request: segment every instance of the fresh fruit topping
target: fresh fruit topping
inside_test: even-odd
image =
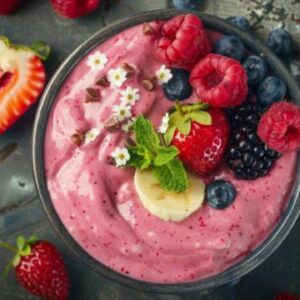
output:
[[[151,35],[155,32],[154,31],[150,24],[148,23],[144,23],[143,26],[143,31],[144,35]]]
[[[33,236],[27,240],[22,236],[17,237],[17,246],[13,246],[3,242],[0,243],[0,246],[16,253],[13,259],[5,270],[8,272],[9,268],[13,266],[15,270],[16,277],[21,286],[22,286],[32,294],[44,299],[59,300],[67,300],[69,296],[69,279],[65,265],[61,256],[58,252],[54,245],[46,241],[37,241],[37,238]]]
[[[161,188],[157,179],[151,170],[136,170],[134,178],[134,182],[137,193],[142,204],[150,213],[163,220],[178,222],[187,218],[201,207],[204,199],[205,189],[204,183],[199,178],[192,175],[188,175],[189,189],[181,193],[167,191]]]
[[[187,105],[182,105],[176,104],[176,110],[171,113],[170,114],[169,128],[164,137],[166,143],[174,145],[180,152],[179,157],[184,164],[192,171],[200,175],[206,176],[216,169],[220,164],[227,148],[229,137],[229,124],[226,116],[223,111],[211,108],[207,111],[204,111],[205,105],[201,104]]]
[[[216,54],[209,54],[194,66],[191,72],[190,80],[191,84],[195,90],[198,97],[204,102],[216,108],[234,107],[240,105],[246,98],[248,92],[247,75],[245,70],[239,62],[230,58]]]
[[[300,147],[300,108],[292,103],[281,101],[283,102],[274,103],[266,113],[262,117],[259,123],[258,130],[258,134],[262,141],[264,141],[270,148],[280,152],[299,149]]]
[[[265,61],[261,58],[259,56],[251,55],[244,60],[243,65],[247,73],[248,79],[248,84],[253,86],[258,84],[267,76],[268,68],[268,67]]]
[[[241,106],[231,110],[229,112],[231,127],[231,133],[230,144],[226,155],[226,159],[228,167],[233,170],[235,177],[239,179],[243,179],[252,180],[267,175],[273,166],[275,160],[279,157],[279,153],[267,147],[259,138],[257,134],[257,126],[264,108],[258,104],[255,99],[251,98]]]
[[[187,70],[181,69],[172,69],[171,71],[172,77],[167,83],[163,84],[163,90],[167,98],[173,101],[178,100],[184,100],[190,97],[193,91],[191,84],[190,86],[189,78],[190,74]]]
[[[56,12],[58,14],[64,17],[69,18],[76,18],[90,13],[98,8],[100,4],[100,0],[79,0],[81,1],[75,0],[50,0],[53,8]]]
[[[49,55],[49,47],[42,42],[38,42],[33,45],[35,49],[23,46],[10,44],[8,40],[3,37],[0,41],[0,134],[3,133],[18,120],[21,115],[25,113],[28,109],[38,98],[43,89],[45,82],[45,70],[40,57],[45,58]]]
[[[240,39],[234,36],[229,36],[225,35],[217,41],[214,46],[214,52],[218,54],[226,56],[234,59],[240,61],[244,58],[245,53],[245,49],[246,50],[244,45]]]
[[[222,180],[217,180],[207,186],[206,191],[206,198],[208,205],[216,209],[224,209],[231,205],[234,201],[237,193],[235,187],[229,182]]]
[[[99,90],[95,88],[90,87],[86,89],[86,94],[85,101],[86,103],[93,102],[98,102],[100,100],[101,96],[100,92]]]
[[[268,39],[268,46],[278,55],[282,55],[286,56],[291,55],[293,46],[293,40],[291,34],[286,30],[282,28],[276,28],[270,32]]]
[[[22,2],[22,0],[2,0],[4,1],[0,1],[0,15],[8,15],[14,12],[21,6]]]
[[[211,52],[211,46],[204,27],[200,19],[196,15],[190,14],[177,16],[164,23],[162,30],[162,36],[158,41],[156,56],[157,58],[168,65],[180,67],[189,67],[199,59],[207,54]]]
[[[151,122],[142,116],[139,116],[131,127],[135,135],[135,140],[133,146],[130,146],[125,149],[128,153],[129,157],[123,153],[122,158],[126,159],[123,165],[127,167],[132,167],[143,170],[150,169],[153,173],[161,188],[167,191],[182,192],[186,190],[189,184],[186,172],[181,161],[177,157],[179,153],[175,146],[166,146],[162,144],[159,136],[155,131]]]
[[[242,16],[231,16],[226,19],[228,22],[245,31],[249,31],[251,28],[249,22],[246,17]]]
[[[288,293],[279,293],[281,294],[277,294],[273,300],[300,300],[300,296],[294,294]]]
[[[179,10],[193,10],[197,9],[200,4],[201,4],[202,0],[172,0],[173,6],[175,8]]]
[[[257,92],[258,99],[261,105],[265,106],[265,107],[269,106],[275,102],[282,100],[285,98],[287,90],[285,82],[281,79],[277,77],[273,76],[268,76],[262,81],[258,87]]]

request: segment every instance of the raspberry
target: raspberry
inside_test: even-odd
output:
[[[204,27],[200,19],[196,15],[190,14],[173,17],[162,26],[162,35],[158,42],[156,54],[157,59],[171,66],[184,67],[189,68],[200,58],[211,52],[212,47],[208,38]]]
[[[216,108],[234,107],[239,105],[245,101],[248,92],[247,75],[241,64],[237,61],[231,58],[216,54],[209,54],[194,66],[191,72],[190,81],[197,95],[203,102],[207,103]]]
[[[277,151],[282,152],[290,150],[295,150],[300,148],[300,109],[294,104],[287,102],[282,101],[273,104],[268,111],[264,114],[260,120],[258,128],[258,134],[261,140],[265,143],[271,148]]]

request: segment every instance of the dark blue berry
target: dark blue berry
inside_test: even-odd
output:
[[[282,28],[278,28],[271,31],[268,38],[268,45],[276,54],[281,55],[290,55],[292,52],[292,48],[293,40],[291,35],[289,32]]]
[[[234,202],[236,195],[236,190],[234,186],[229,182],[222,180],[218,180],[207,186],[206,191],[206,198],[209,205],[214,208],[219,209],[223,209],[227,207]]]
[[[239,61],[243,59],[245,52],[245,47],[243,43],[242,43],[240,39],[234,36],[230,36],[224,35],[221,39],[217,41],[214,47],[215,53],[230,57]]]
[[[262,81],[258,87],[257,92],[258,100],[262,106],[269,106],[273,103],[280,100],[283,100],[286,95],[287,90],[286,85],[280,78],[274,76],[271,76],[267,77]]]
[[[266,62],[261,58],[257,56],[253,55],[248,57],[247,57],[243,63],[243,66],[247,73],[248,77],[248,81],[249,85],[256,85],[260,83],[267,75],[268,69]]]
[[[188,71],[183,69],[172,69],[171,72],[173,76],[166,84],[163,84],[163,90],[167,98],[173,101],[180,100],[184,100],[190,97],[193,91],[191,84],[190,86],[189,77],[190,75]]]
[[[251,27],[248,20],[243,16],[232,16],[227,18],[227,21],[239,28],[243,30],[248,31],[252,28]]]
[[[191,9],[189,10],[197,9],[198,6],[201,2],[201,0],[172,0],[174,8],[175,8],[179,10],[183,10],[188,9],[186,10]]]

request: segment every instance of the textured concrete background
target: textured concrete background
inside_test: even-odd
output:
[[[90,271],[70,253],[63,243],[58,238],[49,223],[42,209],[33,183],[31,161],[31,132],[35,109],[34,107],[6,134],[0,137],[0,239],[11,241],[20,233],[29,234],[36,232],[40,237],[53,241],[59,248],[63,254],[71,274],[72,291],[71,300],[83,299],[90,300],[118,300],[137,299],[186,300],[199,299],[222,300],[238,299],[245,300],[269,300],[277,291],[288,290],[300,293],[300,243],[299,239],[300,229],[300,222],[298,222],[292,232],[283,244],[265,263],[245,277],[233,288],[226,288],[212,292],[207,296],[194,295],[180,296],[151,295],[129,289],[109,281]],[[76,20],[66,20],[59,17],[53,12],[47,0],[29,0],[17,14],[10,17],[0,17],[0,35],[6,35],[16,42],[29,44],[36,39],[43,39],[51,45],[53,51],[50,59],[47,63],[47,69],[49,77],[72,50],[96,31],[121,17],[127,16],[141,11],[168,7],[168,1],[164,0],[116,0],[108,12],[103,8],[89,16]],[[225,17],[232,15],[244,15],[248,17],[261,39],[265,39],[270,29],[282,25],[291,31],[300,50],[300,0],[256,0],[252,1],[242,0],[204,0],[200,7],[203,11]],[[0,279],[0,300],[36,299],[19,288],[12,273],[6,280]],[[293,73],[300,83],[300,60],[290,58],[287,62],[291,65]],[[4,266],[10,255],[0,250],[0,271]],[[299,53],[294,56],[299,59]]]

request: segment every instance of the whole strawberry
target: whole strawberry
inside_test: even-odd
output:
[[[228,145],[230,129],[228,120],[224,112],[220,110],[212,108],[206,110],[202,110],[208,107],[204,104],[197,103],[199,104],[187,105],[182,105],[176,104],[176,110],[170,113],[168,130],[164,136],[166,143],[176,146],[180,153],[179,157],[186,166],[192,171],[202,176],[207,176],[219,166],[223,158]]]
[[[1,247],[17,252],[10,265],[9,268],[12,264],[15,268],[16,277],[21,286],[22,286],[32,294],[44,299],[53,300],[67,300],[69,296],[69,278],[63,260],[61,256],[53,245],[46,241],[37,241],[36,237],[32,237],[27,240],[22,236],[17,237],[17,247],[12,246],[5,243],[0,243]]]
[[[0,0],[0,15],[8,15],[14,12],[21,6],[22,2],[21,0]]]
[[[60,15],[67,18],[76,18],[90,13],[99,7],[100,3],[100,0],[50,0],[54,10]]]

